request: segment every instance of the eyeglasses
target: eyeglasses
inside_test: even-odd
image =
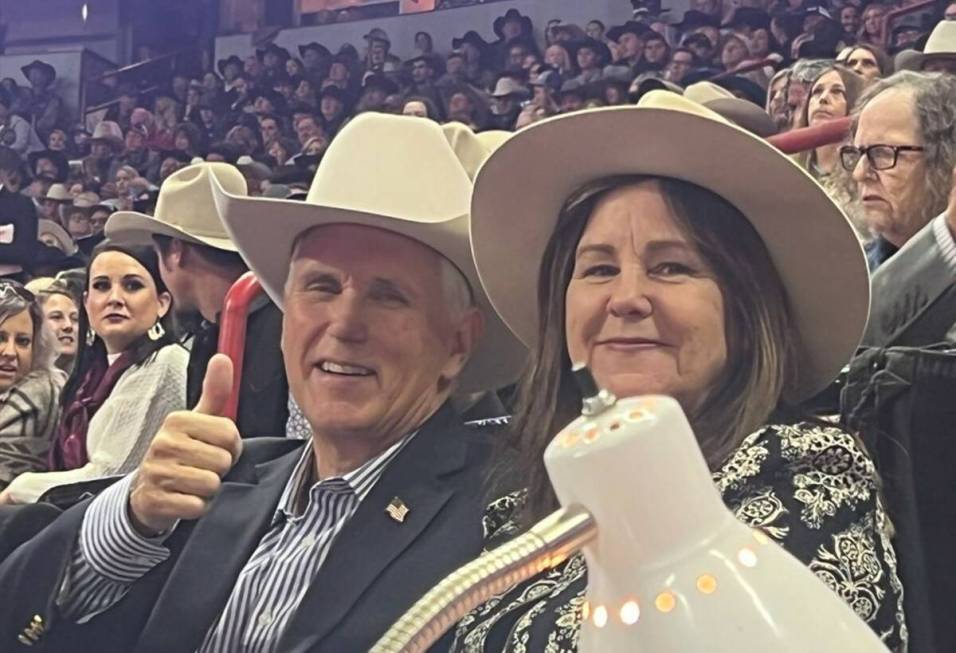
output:
[[[10,297],[17,297],[27,302],[31,303],[35,301],[35,295],[20,284],[11,280],[0,279],[0,300],[4,300]]]
[[[900,152],[915,152],[924,151],[925,147],[917,146],[899,146],[879,144],[858,148],[854,146],[847,145],[840,148],[840,158],[842,166],[846,171],[851,172],[855,169],[861,158],[865,155],[871,167],[875,170],[886,170],[894,168],[897,164]]]

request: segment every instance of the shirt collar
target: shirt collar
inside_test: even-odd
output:
[[[320,480],[308,489],[309,499],[303,514],[308,512],[318,505],[318,497],[324,493],[343,494],[352,495],[359,503],[368,495],[391,462],[419,431],[414,431],[359,467],[342,475]],[[314,460],[312,439],[311,438],[304,448],[283,491],[272,519],[273,525],[282,520],[290,520],[300,516],[296,514],[296,502],[310,476]]]

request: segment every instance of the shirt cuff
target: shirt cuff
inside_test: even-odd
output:
[[[153,568],[167,559],[170,553],[163,543],[173,529],[155,538],[144,537],[135,530],[127,510],[130,488],[135,476],[135,471],[108,488],[92,501],[82,523],[79,536],[80,553],[88,565],[98,574],[115,582],[129,584],[135,582]]]
[[[956,272],[956,243],[947,221],[944,213],[933,220],[933,231],[943,259],[952,271]]]

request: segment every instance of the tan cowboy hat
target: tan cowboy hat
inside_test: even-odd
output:
[[[74,199],[65,185],[61,183],[53,183],[50,187],[44,199],[60,203],[72,203]]]
[[[49,235],[53,237],[57,243],[56,247],[66,255],[71,256],[76,253],[78,249],[73,239],[65,229],[59,224],[54,221],[47,219],[39,219],[37,223],[38,227],[38,240],[44,242],[44,236]]]
[[[956,21],[949,21],[943,20],[937,24],[931,33],[921,54],[912,54],[897,61],[897,69],[922,70],[927,60],[934,58],[956,58]]]
[[[459,392],[465,393],[496,388],[514,381],[524,364],[526,351],[493,310],[481,286],[472,256],[468,233],[471,180],[445,134],[436,123],[418,118],[365,112],[345,125],[327,150],[304,202],[265,198],[248,198],[214,182],[212,191],[222,219],[244,258],[274,301],[281,306],[294,242],[301,234],[317,226],[343,223],[370,226],[400,234],[430,247],[455,265],[467,279],[486,323],[484,335],[459,380]],[[464,131],[455,135],[458,140],[470,138]]]
[[[867,268],[862,249],[846,217],[821,188],[803,169],[769,144],[699,104],[668,91],[650,91],[636,107],[614,107],[578,112],[541,121],[520,131],[492,155],[477,174],[472,207],[472,244],[481,280],[496,309],[525,344],[533,348],[538,338],[537,288],[540,263],[560,211],[568,197],[591,181],[623,174],[650,175],[682,179],[715,192],[736,207],[748,219],[763,240],[785,286],[799,336],[799,379],[785,394],[792,402],[807,399],[829,384],[857,348],[867,320],[870,293]],[[558,156],[558,152],[573,152],[573,156]]]
[[[120,211],[113,214],[106,223],[105,234],[109,239],[148,242],[153,235],[163,235],[195,244],[210,246],[220,250],[237,251],[220,219],[212,194],[210,180],[214,173],[222,186],[230,193],[236,195],[245,195],[247,191],[246,180],[240,171],[232,165],[219,162],[205,162],[185,167],[171,174],[161,186],[154,216],[132,211]]]
[[[104,120],[97,124],[90,139],[91,142],[99,141],[103,141],[107,143],[115,150],[120,150],[124,147],[125,143],[122,130],[116,122]]]

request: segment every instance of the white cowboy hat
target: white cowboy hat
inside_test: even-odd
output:
[[[534,349],[538,336],[537,287],[541,259],[563,205],[572,193],[594,180],[625,174],[651,175],[685,180],[715,192],[737,208],[747,218],[764,241],[788,294],[799,341],[799,378],[785,395],[794,402],[809,398],[829,384],[857,348],[867,320],[870,293],[867,268],[862,249],[846,217],[821,188],[804,170],[769,144],[704,107],[672,92],[651,90],[636,107],[614,107],[578,112],[541,121],[517,133],[489,158],[476,178],[472,209],[472,244],[481,280],[496,309],[525,344]]]
[[[476,134],[469,126],[457,121],[443,124],[441,128],[448,142],[471,181],[473,181],[481,165],[486,161],[493,151],[512,135],[512,132],[495,130]]]
[[[158,197],[154,216],[132,211],[120,211],[111,215],[105,226],[106,237],[115,240],[148,242],[153,235],[163,235],[195,244],[210,246],[217,249],[235,252],[237,248],[230,238],[219,216],[212,194],[210,180],[214,172],[222,187],[230,193],[244,196],[247,192],[246,181],[241,172],[231,165],[219,162],[204,162],[179,169],[169,176],[162,185]]]
[[[514,381],[523,366],[527,352],[494,311],[483,290],[473,261],[468,234],[471,180],[441,128],[432,121],[417,118],[365,112],[348,123],[329,146],[304,202],[243,196],[213,182],[213,194],[222,219],[243,257],[274,301],[282,307],[282,292],[288,273],[294,241],[313,227],[342,223],[370,226],[400,234],[430,247],[455,265],[468,281],[485,321],[485,333],[458,381],[460,393],[494,389]],[[467,139],[469,134],[458,132],[455,139]]]
[[[898,69],[921,70],[927,61],[937,57],[956,58],[956,21],[949,21],[943,20],[936,25],[927,40],[922,53],[908,55],[898,62]]]
[[[119,150],[123,148],[125,143],[122,130],[116,122],[104,120],[97,124],[90,139],[91,142],[99,141],[103,141],[107,143],[115,150]]]

